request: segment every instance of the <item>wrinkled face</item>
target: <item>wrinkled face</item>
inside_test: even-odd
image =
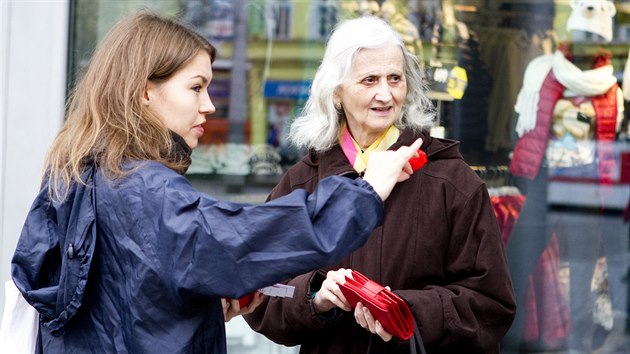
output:
[[[407,92],[407,85],[404,73],[404,59],[402,49],[396,45],[389,45],[381,48],[367,49],[361,49],[356,55],[349,75],[337,90],[335,100],[341,103],[347,120],[348,127],[352,135],[358,143],[369,145],[375,140],[399,118]]]
[[[206,116],[215,112],[215,108],[208,94],[208,86],[212,78],[211,60],[207,52],[202,52],[166,81],[158,84],[149,81],[146,86],[143,103],[160,116],[169,129],[183,137],[187,144],[193,149],[197,146],[199,138],[203,135],[204,129],[201,125],[205,122]]]

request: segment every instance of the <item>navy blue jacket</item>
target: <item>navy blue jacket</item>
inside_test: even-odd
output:
[[[254,290],[337,261],[362,245],[383,218],[383,203],[366,181],[336,176],[323,180],[312,195],[300,190],[268,203],[253,206],[219,201],[194,189],[185,177],[157,162],[138,163],[131,174],[116,182],[109,181],[96,167],[87,168],[83,176],[87,184],[73,184],[66,199],[62,203],[51,202],[45,182],[28,215],[12,261],[12,277],[18,288],[40,314],[40,351],[55,353],[226,353],[225,329],[220,297],[237,298]]]

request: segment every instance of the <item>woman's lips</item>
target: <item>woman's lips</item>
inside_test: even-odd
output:
[[[390,106],[386,107],[375,107],[371,108],[371,110],[378,114],[385,114],[389,113],[392,109],[392,107]]]
[[[198,125],[194,127],[194,129],[200,137],[201,136],[202,136],[205,130],[204,129],[202,125]]]

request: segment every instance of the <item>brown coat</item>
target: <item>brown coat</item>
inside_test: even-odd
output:
[[[352,314],[338,310],[327,318],[313,313],[311,294],[319,288],[327,270],[335,270],[342,267],[356,270],[384,286],[388,286],[408,303],[418,325],[428,353],[498,353],[499,342],[511,324],[515,311],[515,301],[500,233],[485,185],[463,160],[454,141],[432,138],[422,133],[424,141],[422,148],[428,154],[429,162],[408,180],[397,185],[385,204],[386,213],[383,224],[376,229],[366,244],[336,265],[298,276],[287,282],[297,288],[292,299],[269,298],[252,314],[244,316],[251,327],[276,342],[287,345],[301,345],[300,353],[365,354],[370,340],[374,353],[408,353],[407,344],[396,340],[386,343],[357,324]],[[338,145],[328,152],[318,155],[311,153],[290,169],[273,191],[270,198],[276,198],[298,188],[312,191],[320,179],[332,175],[357,176]],[[411,131],[405,130],[392,148],[410,144],[415,138]]]

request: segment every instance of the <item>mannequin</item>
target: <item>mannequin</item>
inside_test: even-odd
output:
[[[629,352],[619,347],[629,341],[624,335],[626,291],[622,279],[627,267],[625,257],[628,232],[620,213],[604,211],[606,194],[600,194],[602,204],[591,208],[570,206],[554,207],[549,206],[548,180],[550,175],[597,180],[603,188],[618,179],[618,168],[615,161],[613,143],[622,123],[623,111],[623,94],[612,72],[609,53],[603,51],[589,57],[579,56],[580,44],[610,42],[612,38],[612,17],[615,13],[613,3],[601,0],[572,0],[571,5],[573,10],[566,25],[573,39],[569,44],[561,45],[555,53],[536,58],[528,65],[515,108],[519,116],[516,128],[519,138],[514,150],[510,168],[513,175],[518,177],[519,187],[527,196],[519,218],[513,229],[508,245],[508,258],[517,300],[517,316],[504,341],[504,348],[518,351],[522,343],[522,336],[525,323],[525,297],[528,277],[554,231],[566,249],[565,253],[569,262],[570,282],[569,302],[571,317],[571,325],[567,345],[571,352],[591,353],[595,350],[593,340],[593,316],[594,300],[590,287],[600,247],[604,249],[608,266],[608,281],[613,311],[613,327],[600,353]]]

